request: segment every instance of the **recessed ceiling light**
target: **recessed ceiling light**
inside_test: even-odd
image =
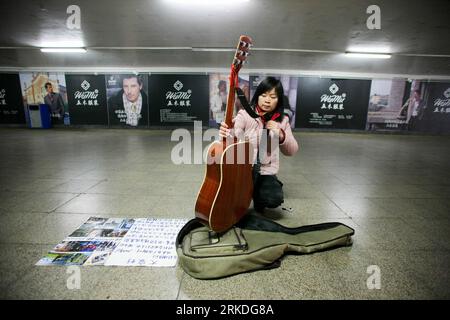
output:
[[[389,54],[375,53],[359,52],[346,52],[345,54],[347,57],[364,58],[386,59],[392,58],[390,57],[393,55]]]
[[[71,48],[67,47],[69,48],[40,48],[41,52],[45,52],[60,53],[84,53],[88,51],[84,48]]]

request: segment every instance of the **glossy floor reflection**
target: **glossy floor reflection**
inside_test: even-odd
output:
[[[302,150],[292,158],[282,157],[279,178],[284,182],[285,206],[293,208],[292,212],[276,209],[266,212],[266,216],[286,225],[295,226],[334,221],[345,223],[356,230],[353,246],[309,255],[285,256],[279,269],[249,273],[212,281],[193,279],[180,268],[155,268],[85,267],[81,269],[81,289],[67,289],[67,275],[65,267],[38,267],[34,265],[43,255],[90,216],[121,217],[192,218],[197,193],[204,176],[204,165],[173,165],[170,152],[177,142],[170,142],[170,131],[94,129],[46,130],[4,129],[0,130],[0,250],[0,298],[28,299],[450,299],[450,137],[295,132]],[[367,289],[368,267],[374,265],[380,269],[381,289]]]

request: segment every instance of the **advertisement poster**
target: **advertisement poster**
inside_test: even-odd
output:
[[[372,80],[368,109],[366,129],[372,131],[393,131],[408,130],[406,113],[409,102],[411,83],[403,79],[394,79],[392,80]]]
[[[207,126],[209,117],[209,100],[209,77],[205,75],[179,75],[175,74],[155,75],[152,74],[149,79],[149,87],[151,88],[150,107],[150,121],[151,125],[172,126],[191,124],[195,121],[202,121],[203,126]]]
[[[370,80],[353,80],[306,77],[298,79],[297,110],[296,127],[312,128],[355,129],[364,130],[367,118],[367,112],[371,82]]]
[[[67,93],[71,124],[78,125],[108,125],[108,120],[106,96],[105,79],[103,75],[66,75]]]
[[[285,114],[290,118],[290,124],[292,128],[295,128],[296,122],[297,95],[298,78],[285,75],[281,75],[279,76],[273,76],[277,79],[281,81],[283,88],[284,93],[284,97],[283,101]],[[253,97],[257,87],[262,80],[267,77],[264,75],[251,75],[250,78],[250,97]]]
[[[135,127],[148,127],[148,74],[109,74],[105,75],[109,123],[110,126]]]
[[[224,121],[227,102],[229,86],[229,74],[223,74],[215,73],[209,75],[209,91],[210,103],[209,122],[209,126],[215,128],[220,126],[220,123]],[[249,75],[239,74],[238,79],[239,88],[241,88],[250,104],[250,98]],[[243,108],[237,96],[236,98],[233,111],[233,115],[236,115],[239,110]]]
[[[23,103],[20,86],[19,74],[6,74],[0,73],[0,123],[16,124],[20,124],[25,123],[25,119]]]
[[[65,77],[64,73],[55,73],[33,72],[31,73],[20,73],[19,75],[23,100],[26,105],[31,105],[48,104],[51,115],[53,124],[70,124]]]
[[[412,82],[410,96],[408,105],[405,111],[409,130],[413,131],[435,133],[437,134],[450,132],[450,82],[428,82],[416,80]]]

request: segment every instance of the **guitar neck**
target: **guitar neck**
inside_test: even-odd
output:
[[[230,79],[230,84],[228,93],[226,109],[225,118],[225,122],[230,129],[233,125],[232,121],[234,108],[235,100],[235,90],[234,79]]]

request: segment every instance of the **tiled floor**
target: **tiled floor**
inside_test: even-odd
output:
[[[276,209],[265,214],[283,224],[294,226],[333,221],[345,223],[356,230],[353,246],[309,255],[285,256],[279,269],[242,274],[218,280],[197,280],[186,274],[180,267],[166,268],[82,267],[81,272],[81,289],[67,289],[67,267],[38,267],[34,265],[44,254],[90,216],[123,217],[192,218],[196,196],[204,174],[204,165],[173,165],[170,156],[175,142],[170,142],[170,131],[95,129],[56,129],[46,131],[2,128],[0,132],[0,271],[0,297],[18,299],[422,299],[450,299],[450,137],[398,135],[295,132],[302,149],[292,158],[283,157],[279,178],[284,182],[285,206],[294,208],[292,213]],[[368,289],[367,280],[370,275],[367,270],[372,264],[380,267],[381,289]]]

